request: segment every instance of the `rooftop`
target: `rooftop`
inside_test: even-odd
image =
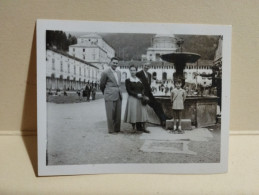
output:
[[[150,65],[153,66],[159,66],[163,65],[164,66],[173,66],[174,64],[169,62],[161,61],[150,61],[152,62],[144,61],[139,61],[133,60],[131,61],[119,61],[119,66],[129,66],[133,64],[136,66],[143,66],[143,64],[148,63],[152,64]],[[213,60],[198,60],[198,66],[213,66]],[[196,65],[196,63],[187,63],[187,65]]]
[[[61,51],[58,50],[50,47],[47,47],[47,50],[49,50],[62,55],[67,57],[71,59],[73,59],[80,62],[93,67],[99,69],[99,68],[92,64],[76,57],[70,55],[65,52]]]

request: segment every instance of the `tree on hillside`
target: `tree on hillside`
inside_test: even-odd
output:
[[[55,48],[58,50],[63,51],[68,51],[69,45],[76,44],[77,42],[77,41],[76,37],[75,37],[70,34],[67,36],[65,32],[61,31],[49,31],[49,29],[46,33],[46,42],[47,46]]]
[[[215,52],[216,51],[219,38],[219,36],[215,36],[197,35],[178,35],[177,38],[181,38],[185,41],[184,42],[182,46],[183,52],[189,52],[196,53],[200,55],[201,55],[201,59],[207,60],[211,60],[214,58]]]

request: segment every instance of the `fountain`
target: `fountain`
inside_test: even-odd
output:
[[[182,119],[191,119],[191,123],[197,127],[204,127],[216,124],[217,104],[217,96],[204,96],[192,95],[187,97],[184,104],[185,108],[182,114]],[[162,60],[173,63],[176,71],[173,75],[173,79],[181,79],[184,87],[185,83],[184,70],[187,63],[196,63],[201,56],[198,54],[186,52],[182,52],[182,47],[183,41],[182,39],[176,43],[179,45],[181,51],[172,53],[166,54],[161,55]],[[171,102],[169,96],[156,96],[156,98],[161,104],[164,110],[165,114],[173,118],[172,107]]]

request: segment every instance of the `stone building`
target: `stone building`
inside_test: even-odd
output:
[[[150,63],[152,68],[148,69],[152,76],[152,80],[158,82],[169,81],[173,81],[173,74],[175,71],[174,65],[175,64],[163,61],[160,57],[161,55],[175,52],[179,52],[179,47],[177,44],[178,41],[174,35],[164,35],[158,34],[153,37],[151,47],[147,48],[147,53],[142,56],[142,61],[135,61],[121,62],[119,63],[120,69],[122,73],[122,82],[129,77],[129,72],[128,68],[132,63],[139,67],[138,70],[141,70],[144,63]],[[205,86],[211,85],[211,80],[205,77],[195,76],[199,73],[208,74],[212,73],[211,67],[213,64],[213,60],[199,60],[195,63],[187,63],[184,72],[187,83],[198,84]]]
[[[185,68],[184,73],[186,80],[184,80],[188,83],[199,84],[206,86],[212,85],[211,84],[211,80],[205,77],[203,77],[197,76],[196,78],[197,73],[207,74],[211,74],[212,72],[211,68],[213,64],[213,60],[198,60],[198,62],[196,63],[187,63],[186,67]],[[151,73],[153,82],[154,81],[160,83],[164,81],[172,81],[173,79],[173,74],[175,70],[173,63],[158,61],[153,61],[149,62],[151,65],[149,71]],[[119,70],[121,71],[122,75],[122,82],[123,82],[128,78],[130,77],[129,66],[133,64],[137,66],[138,67],[138,71],[142,70],[143,64],[147,63],[148,62],[143,61],[128,61],[122,62],[123,61],[119,62]]]
[[[84,87],[87,82],[93,85],[97,85],[99,81],[98,75],[100,70],[99,68],[92,64],[77,58],[66,53],[51,48],[47,48],[46,55],[46,86],[47,90],[79,90]]]
[[[95,33],[88,33],[88,34],[81,36],[77,38],[77,44],[71,45],[70,44],[68,53],[62,52],[52,48],[47,48],[47,56],[46,60],[47,68],[46,82],[47,89],[56,90],[78,90],[83,88],[87,82],[93,85],[99,86],[99,82],[102,71],[106,68],[111,59],[111,58],[115,56],[115,50],[104,41],[101,36]]]
[[[110,62],[111,58],[115,56],[115,50],[107,43],[103,40],[101,36],[95,33],[88,33],[88,34],[81,36],[77,38],[77,44],[69,46],[69,55],[73,56],[80,59],[84,61],[86,61],[94,65],[100,69],[101,70],[105,69],[109,62]]]
[[[159,35],[155,35],[152,39],[152,43],[151,47],[148,48],[146,54],[142,55],[142,61],[162,61],[162,59],[160,57],[161,55],[170,53],[175,52],[176,52],[178,48],[177,45],[177,40],[174,35],[165,35],[157,34]]]

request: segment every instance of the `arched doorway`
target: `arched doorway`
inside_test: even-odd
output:
[[[154,72],[152,74],[152,79],[155,80],[157,79],[157,74],[158,73]]]
[[[52,89],[56,89],[56,82],[55,75],[56,74],[52,73],[50,79],[50,87],[51,91]]]
[[[71,83],[70,78],[71,77],[67,76],[67,81],[66,90],[70,90],[71,88]]]
[[[162,78],[163,81],[167,80],[167,73],[165,72],[164,73],[163,71]]]
[[[124,72],[122,74],[122,82],[126,82],[125,81],[127,78],[127,74],[128,73]]]

